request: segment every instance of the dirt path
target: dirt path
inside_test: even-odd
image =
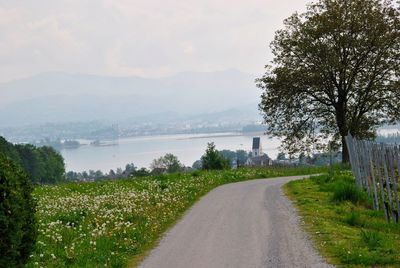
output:
[[[146,268],[220,268],[281,267],[329,267],[318,255],[299,226],[299,219],[294,209],[282,192],[281,186],[291,180],[299,179],[303,177],[287,177],[274,179],[255,180],[226,185],[216,188],[197,203],[192,208],[177,225],[172,228],[160,243],[150,254],[139,267]]]

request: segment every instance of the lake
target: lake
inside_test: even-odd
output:
[[[219,133],[217,134],[190,134],[174,135],[150,136],[126,138],[118,140],[118,144],[111,146],[101,146],[85,145],[75,149],[62,149],[61,153],[65,160],[67,172],[68,171],[100,170],[107,173],[110,169],[115,169],[119,167],[124,168],[127,163],[133,163],[138,167],[149,167],[153,159],[160,157],[167,153],[171,153],[177,156],[180,161],[186,166],[190,166],[203,155],[209,142],[214,142],[218,150],[228,149],[229,150],[243,150],[250,151],[252,146],[252,138],[256,136],[260,136],[262,141],[263,151],[274,159],[278,153],[278,148],[280,144],[279,139],[271,139],[261,133],[254,133],[244,135],[240,133]],[[89,143],[87,140],[83,142]]]

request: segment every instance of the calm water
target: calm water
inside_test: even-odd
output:
[[[183,164],[187,166],[192,166],[193,162],[199,159],[204,153],[208,142],[214,142],[218,150],[226,149],[233,150],[251,150],[253,136],[261,136],[263,150],[271,157],[275,158],[278,152],[279,141],[275,139],[269,139],[261,133],[248,135],[240,135],[233,133],[225,133],[223,134],[205,134],[183,135],[155,136],[138,137],[122,139],[119,140],[118,145],[112,146],[82,146],[77,149],[69,149],[61,151],[66,163],[66,169],[76,171],[91,170],[89,169],[107,171],[120,167],[124,168],[127,163],[133,163],[139,167],[149,167],[152,160],[168,153],[176,155]]]

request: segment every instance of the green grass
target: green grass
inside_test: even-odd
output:
[[[317,247],[328,262],[341,267],[400,267],[400,224],[387,224],[382,212],[372,210],[371,201],[367,195],[356,187],[350,171],[337,171],[331,179],[327,174],[303,180],[290,182],[285,187],[285,192],[296,205],[305,223],[304,227],[309,232]]]
[[[36,215],[38,223],[38,241],[27,267],[132,267],[138,264],[150,249],[154,247],[164,232],[173,225],[194,202],[214,188],[223,184],[259,178],[313,174],[326,172],[326,168],[274,168],[244,169],[225,171],[196,172],[183,174],[164,175],[156,177],[97,182],[93,183],[71,183],[53,186],[42,186],[35,188],[34,197],[38,203],[38,207]]]

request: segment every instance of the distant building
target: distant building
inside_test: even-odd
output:
[[[271,166],[273,162],[271,158],[266,154],[264,154],[262,150],[261,139],[260,137],[255,137],[253,138],[252,151],[252,155],[251,157],[247,159],[246,164],[247,166],[251,166],[255,167],[260,166]]]
[[[274,166],[275,165],[282,166],[296,166],[300,165],[300,160],[298,159],[279,159],[281,160],[277,160],[273,161]]]
[[[254,137],[253,140],[252,153],[252,157],[255,157],[263,155],[261,141],[260,137]]]
[[[264,166],[271,166],[273,163],[272,159],[268,156],[268,155],[264,154],[263,155],[252,157],[247,160],[246,165],[249,166],[259,167]]]

